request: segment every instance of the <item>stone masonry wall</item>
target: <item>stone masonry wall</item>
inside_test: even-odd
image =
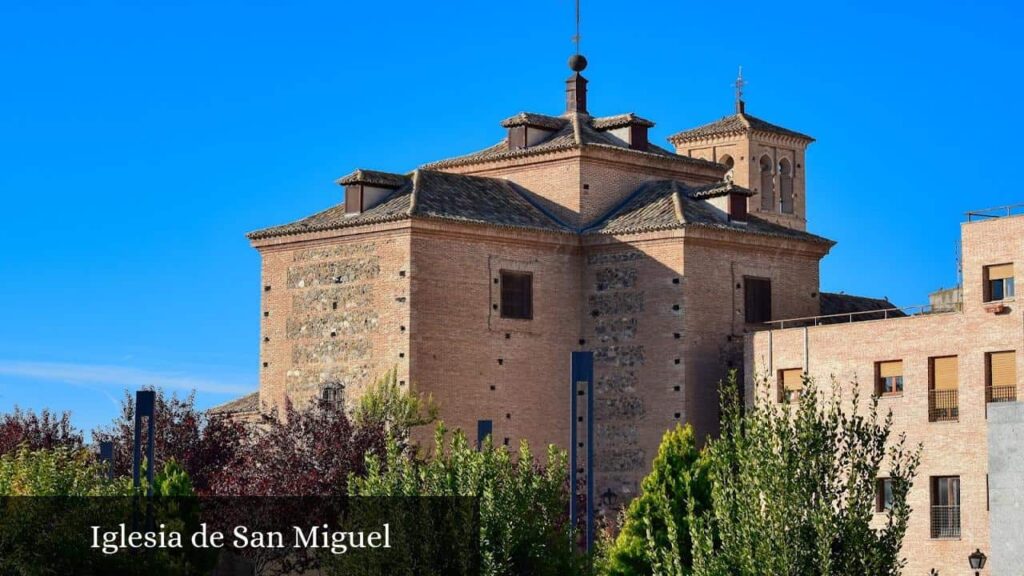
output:
[[[325,241],[319,237],[309,241],[263,247],[263,288],[261,344],[261,401],[265,407],[282,405],[286,397],[301,406],[319,397],[326,385],[342,384],[345,401],[351,406],[365,386],[392,368],[398,368],[400,382],[408,381],[408,349],[409,241],[407,232],[398,231],[367,237],[342,238]]]

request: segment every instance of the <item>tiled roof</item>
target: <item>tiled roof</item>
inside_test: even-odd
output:
[[[723,181],[696,187],[689,188],[689,197],[697,199],[704,199],[718,197],[728,194],[737,193],[746,196],[753,196],[755,192],[735,184],[731,181]]]
[[[507,227],[535,229],[564,232],[570,229],[531,201],[520,187],[504,179],[490,178],[439,172],[421,169],[379,204],[358,214],[346,215],[343,203],[295,222],[251,232],[247,237],[257,239],[396,221],[415,217],[434,218]]]
[[[832,241],[816,235],[774,224],[749,214],[746,223],[731,221],[723,214],[701,199],[708,197],[707,187],[693,188],[677,181],[663,180],[646,183],[596,224],[589,227],[585,232],[607,234],[626,234],[692,227],[707,227],[745,233],[793,239],[832,245]],[[722,183],[723,189],[728,183]]]
[[[336,183],[341,185],[354,184],[366,184],[392,188],[397,188],[405,184],[408,180],[408,176],[378,171],[359,169],[337,180]]]
[[[509,149],[507,138],[490,147],[467,155],[425,164],[424,169],[437,169],[489,161],[510,159],[585,147],[615,149],[631,154],[668,159],[692,165],[722,169],[721,165],[705,160],[682,156],[650,143],[646,151],[630,149],[628,143],[603,129],[595,128],[594,123],[600,120],[618,119],[623,117],[593,118],[583,115],[571,115],[565,118],[545,117],[550,119],[565,120],[564,124],[546,139],[529,147],[517,149]],[[644,120],[637,117],[633,116],[634,120]],[[537,117],[542,115],[531,115]]]
[[[501,126],[507,128],[524,125],[538,127],[553,130],[559,129],[566,125],[568,121],[566,118],[556,117],[532,113],[523,112],[506,119],[501,122]]]
[[[259,412],[259,392],[257,391],[220,405],[209,409],[209,412],[213,414],[229,414],[255,412]]]
[[[901,311],[895,310],[896,306],[886,299],[871,298],[840,293],[821,292],[819,297],[820,307],[820,314],[824,316],[839,314],[861,313],[874,311],[889,310],[885,313],[871,314],[861,314],[853,316],[851,320],[872,320],[886,318],[903,317],[907,315]],[[830,318],[817,319],[819,324],[846,322],[850,321],[851,317]]]
[[[738,113],[733,115],[724,117],[717,121],[695,128],[679,132],[669,137],[672,143],[711,137],[738,134],[754,131],[772,133],[805,140],[809,142],[815,139],[804,134],[775,125],[746,113]]]
[[[655,123],[631,113],[614,116],[593,118],[591,124],[595,129],[602,130],[612,129],[632,125],[636,125],[650,128],[655,126]]]

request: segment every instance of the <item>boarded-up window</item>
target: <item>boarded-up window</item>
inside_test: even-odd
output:
[[[771,283],[768,279],[760,278],[744,277],[744,291],[745,321],[748,323],[762,323],[770,321],[772,316]]]
[[[532,319],[533,315],[532,282],[532,273],[508,271],[502,270],[500,274],[501,302],[501,314],[502,318],[523,319]]]
[[[747,197],[741,194],[734,193],[729,195],[729,216],[730,220],[743,222],[747,220]]]
[[[956,390],[958,387],[958,358],[955,356],[932,358],[932,389],[937,391],[948,390]]]
[[[358,184],[350,184],[345,187],[345,210],[347,214],[356,214],[362,211],[362,186]]]
[[[876,394],[881,395],[895,395],[902,394],[903,390],[903,364],[902,360],[897,360],[893,361],[885,361],[876,363],[877,380],[876,381]]]
[[[990,266],[985,268],[985,301],[998,301],[1014,297],[1014,272],[1013,263]]]
[[[799,368],[794,369],[779,370],[779,402],[792,402],[799,399],[803,386],[803,370]]]
[[[1016,356],[1015,351],[1005,351],[1001,352],[994,352],[987,355],[988,363],[988,387],[986,397],[989,402],[1015,401],[1017,381],[1016,368]]]
[[[508,146],[510,150],[516,150],[528,147],[527,146],[527,126],[517,126],[509,129],[509,139]]]

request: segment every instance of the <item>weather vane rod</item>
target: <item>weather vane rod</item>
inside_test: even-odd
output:
[[[576,46],[576,53],[580,55],[580,42],[581,38],[580,31],[580,0],[576,0],[575,4],[576,12],[575,11],[576,19],[576,33],[573,37],[573,41]]]
[[[743,78],[742,73],[742,66],[740,64],[737,78],[735,82],[736,101],[739,102],[743,100],[743,90],[746,84]]]

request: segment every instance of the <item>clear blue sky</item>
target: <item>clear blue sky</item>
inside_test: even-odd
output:
[[[71,408],[85,429],[111,419],[122,389],[152,382],[173,389],[197,388],[204,407],[257,387],[259,259],[242,235],[250,230],[300,217],[341,200],[333,179],[357,167],[404,171],[422,163],[488,146],[502,136],[498,120],[522,110],[560,114],[572,31],[572,0],[331,2],[58,2],[7,0],[0,5],[0,241],[0,412],[13,406]],[[963,211],[1024,200],[1016,155],[1023,125],[1014,102],[1021,98],[1023,9],[1014,3],[792,1],[780,3],[583,0],[583,51],[590,61],[590,109],[599,115],[632,111],[657,121],[653,139],[730,114],[736,66],[744,65],[749,113],[817,137],[807,159],[810,229],[840,242],[822,266],[822,289],[890,297],[900,305],[923,303],[929,291],[955,282],[954,253]]]

